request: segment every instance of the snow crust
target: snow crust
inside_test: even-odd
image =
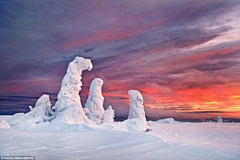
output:
[[[114,114],[115,114],[113,109],[112,108],[111,104],[109,107],[108,105],[108,107],[105,111],[103,116],[104,118],[103,119],[103,123],[113,123],[114,121]]]
[[[102,90],[103,80],[99,78],[95,78],[91,83],[90,88],[89,95],[86,103],[85,106],[84,110],[88,118],[97,124],[101,124],[102,122],[104,111],[103,105],[104,101],[104,97],[102,95]]]

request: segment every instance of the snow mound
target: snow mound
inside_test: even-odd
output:
[[[87,118],[87,117],[84,112],[82,107],[76,106],[71,106],[66,109],[51,122],[51,123],[55,125],[64,123],[67,124],[93,124],[93,122]]]
[[[9,124],[8,124],[6,120],[2,119],[0,119],[0,129],[10,129],[11,128]]]
[[[45,121],[48,121],[55,117],[55,113],[52,111],[50,102],[49,95],[43,94],[37,101],[34,108],[31,109],[28,113],[24,114],[25,113],[20,113],[14,114],[12,118],[9,120],[9,124],[13,127],[11,128],[22,130],[27,130],[31,128],[35,125],[39,123],[41,123]]]
[[[91,83],[90,88],[89,95],[84,109],[88,118],[97,124],[101,124],[101,122],[103,118],[104,110],[103,106],[104,98],[102,95],[102,90],[103,80],[99,78],[95,78]]]
[[[51,120],[52,119],[55,117],[55,114],[51,108],[51,105],[49,95],[43,94],[37,101],[34,108],[31,107],[30,110],[30,112],[26,113],[25,116],[26,119],[35,119],[36,121],[36,123],[38,123]]]
[[[139,118],[131,118],[133,119],[128,119],[122,122],[118,122],[115,128],[114,129],[114,130],[127,131],[143,132],[147,131],[149,128],[146,122],[143,120]]]
[[[21,122],[25,120],[25,114],[23,113],[17,113],[13,115],[9,120],[9,124],[12,126],[14,126]]]
[[[160,119],[157,121],[155,122],[158,123],[179,123],[177,122],[172,118],[166,118],[164,119]]]

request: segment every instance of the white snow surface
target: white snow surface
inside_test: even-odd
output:
[[[163,159],[176,160],[204,160],[208,159],[215,160],[238,160],[240,156],[240,123],[148,123],[151,127],[152,131],[148,132],[137,132],[125,131],[124,124],[122,128],[118,126],[126,122],[105,123],[101,125],[81,124],[82,125],[74,124],[63,124],[59,127],[52,125],[48,122],[38,124],[29,131],[24,131],[2,128],[0,130],[0,155],[3,156],[36,156],[36,159],[42,160],[46,159],[51,160],[57,160],[66,159],[70,160],[83,159],[97,159],[102,160],[113,159],[117,160],[148,159],[159,160]],[[0,118],[5,119],[9,122],[9,117],[1,116]]]
[[[85,111],[88,118],[97,124],[101,124],[103,118],[104,110],[103,106],[104,100],[104,98],[102,94],[102,90],[103,80],[99,78],[95,78],[91,83],[90,87],[89,94],[87,101],[85,105],[84,111]]]

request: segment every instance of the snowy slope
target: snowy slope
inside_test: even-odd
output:
[[[150,123],[151,132],[136,132],[122,131],[111,129],[117,124],[89,125],[86,130],[74,130],[70,132],[64,133],[38,132],[21,131],[9,129],[0,129],[0,156],[20,156],[35,155],[37,160],[50,159],[54,160],[61,159],[104,159],[108,160],[129,159],[157,159],[155,160],[164,159],[188,159],[192,160],[207,159],[215,160],[226,159],[240,159],[240,123],[225,123],[221,124],[213,123],[165,123]]]

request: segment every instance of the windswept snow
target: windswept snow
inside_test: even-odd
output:
[[[152,131],[148,132],[139,132],[123,131],[124,129],[120,127],[120,131],[113,128],[124,122],[117,122],[115,123],[105,123],[101,125],[95,125],[83,124],[79,125],[75,124],[73,125],[65,124],[65,128],[61,126],[58,134],[57,127],[55,128],[56,132],[50,132],[22,131],[10,129],[0,129],[0,146],[1,156],[28,156],[34,155],[38,159],[48,159],[53,160],[70,159],[68,160],[77,159],[97,159],[101,160],[110,159],[121,160],[144,159],[159,160],[163,159],[194,160],[204,160],[208,159],[215,160],[238,160],[240,156],[240,139],[239,135],[240,131],[240,123],[154,123],[150,123]],[[45,128],[43,126],[36,128]],[[39,125],[47,125],[43,123]],[[50,128],[55,126],[47,126]],[[60,130],[64,128],[64,132]]]

